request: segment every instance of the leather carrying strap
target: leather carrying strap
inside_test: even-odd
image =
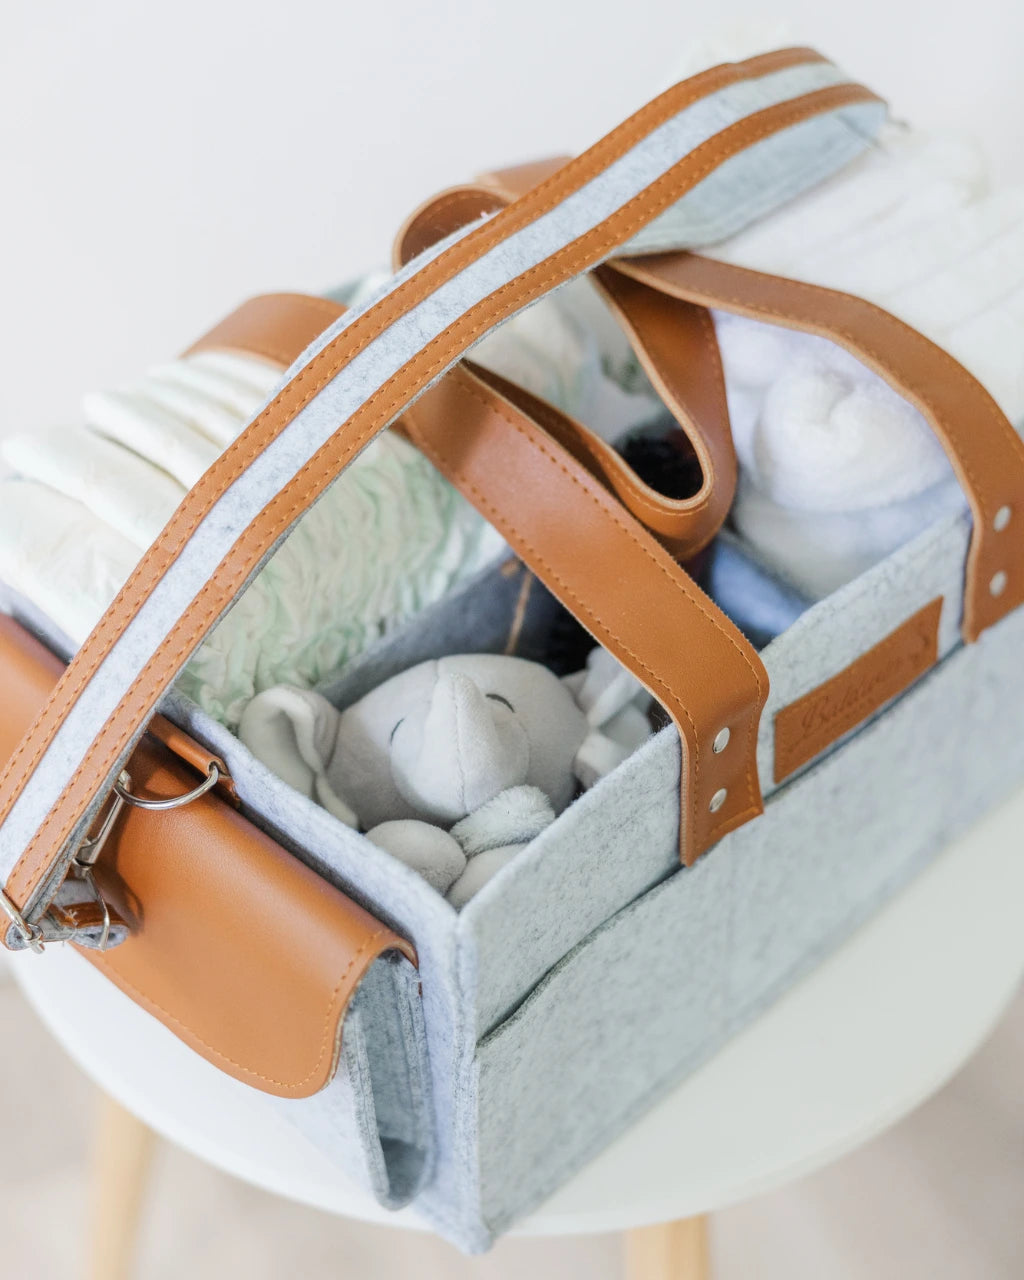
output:
[[[826,337],[847,349],[920,410],[941,443],[968,500],[974,518],[966,569],[962,631],[965,642],[972,642],[1024,602],[1024,542],[1019,533],[1024,516],[1024,443],[986,388],[945,350],[888,312],[858,297],[689,254],[669,254],[618,261],[615,267],[643,285],[670,292],[683,299]]]
[[[43,909],[155,705],[188,658],[288,529],[372,436],[389,423],[484,332],[551,289],[601,261],[733,155],[802,121],[879,101],[860,86],[837,83],[744,115],[674,162],[647,142],[653,133],[723,86],[817,60],[800,49],[715,69],[672,89],[538,188],[391,284],[383,296],[328,339],[193,489],[79,653],[17,751],[0,784],[0,857],[9,868],[7,895],[30,915]],[[760,805],[751,733],[740,734],[741,749],[712,758],[711,743],[731,713],[755,723],[763,696],[762,681],[733,634],[656,546],[641,553],[678,604],[671,639],[662,634],[664,610],[646,591],[629,629],[644,648],[609,646],[659,698],[666,689],[686,747],[681,780],[687,810],[694,805],[701,823],[681,823],[682,850],[690,861],[749,810],[747,795]],[[614,192],[625,171],[615,165],[624,156],[642,157],[649,178],[595,223],[573,195],[580,190]],[[269,498],[247,473],[263,474],[292,448],[310,449]],[[608,565],[578,544],[574,570],[586,578],[589,598],[601,599]],[[385,333],[390,360],[373,394],[357,391]],[[320,445],[319,405],[330,404],[336,430]],[[221,556],[192,598],[193,565],[207,562]],[[617,522],[615,539],[645,544]],[[149,640],[145,625],[159,617],[159,639]],[[350,393],[354,397],[344,414],[332,408]],[[711,668],[718,697],[707,695]]]
[[[679,732],[682,750],[681,845],[683,859],[689,864],[721,837],[760,812],[763,808],[756,766],[757,729],[768,690],[767,676],[754,650],[653,537],[539,423],[522,414],[485,371],[468,363],[453,370],[404,414],[403,423],[410,438],[500,532],[517,554],[600,643],[623,661],[670,714]],[[731,750],[715,753],[711,744],[728,727]],[[680,678],[681,658],[687,668],[685,681]]]
[[[125,808],[101,854],[95,873],[105,900],[134,930],[125,942],[106,952],[81,948],[81,955],[209,1062],[245,1083],[283,1097],[307,1097],[324,1087],[334,1074],[346,1006],[376,958],[391,950],[416,963],[413,947],[265,835],[212,792],[183,808],[157,813]],[[0,721],[0,759],[7,759],[60,677],[63,664],[13,620],[0,615],[0,669],[4,674],[4,715]],[[158,741],[147,734],[128,762],[135,793],[155,798],[179,795],[195,786],[195,775]],[[94,903],[59,910],[63,928],[96,926]]]
[[[639,522],[643,523],[682,564],[692,559],[714,539],[732,506],[737,480],[737,465],[730,426],[723,371],[712,320],[708,309],[623,276],[610,266],[597,266],[590,277],[617,318],[642,367],[694,450],[704,479],[697,494],[681,499],[672,499],[644,485],[616,451],[578,421],[513,384],[489,374],[489,381],[534,421],[539,423],[614,493]],[[498,171],[470,184],[439,193],[417,209],[399,230],[392,257],[398,267],[481,217],[506,207],[565,164],[563,156]],[[210,337],[221,340],[215,329]]]

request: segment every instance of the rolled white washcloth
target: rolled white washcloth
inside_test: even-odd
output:
[[[962,509],[964,500],[945,455],[922,416],[873,373],[829,341],[721,313],[716,318],[740,469],[740,485],[732,515],[737,529],[773,570],[812,598],[820,598],[855,577],[944,514]],[[987,192],[982,158],[970,145],[889,126],[877,148],[785,209],[713,250],[712,255],[734,263],[858,294],[893,312],[950,352],[985,385],[1015,425],[1024,421],[1024,189]]]

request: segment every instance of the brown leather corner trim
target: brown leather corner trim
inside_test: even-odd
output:
[[[211,792],[184,808],[158,813],[124,810],[96,868],[97,879],[116,916],[129,923],[133,935],[106,954],[82,947],[81,954],[194,1050],[236,1079],[282,1097],[307,1097],[325,1086],[334,1074],[346,1008],[361,979],[379,955],[394,950],[416,963],[412,947]],[[0,614],[0,672],[5,710],[0,722],[0,759],[8,755],[60,676],[61,662],[13,620]],[[174,797],[195,784],[189,768],[154,738],[145,737],[128,764],[139,790],[157,797]],[[58,920],[68,925],[102,923],[93,904],[54,909]]]
[[[779,784],[909,688],[938,661],[938,630],[943,602],[939,596],[839,673],[781,710],[774,719],[775,738],[774,777]]]
[[[515,310],[596,263],[731,156],[793,124],[857,102],[877,101],[877,96],[860,86],[845,84],[814,92],[753,114],[710,139],[599,226],[518,279],[515,289],[502,289],[483,299],[405,365],[374,398],[349,418],[290,483],[283,488],[232,549],[186,613],[177,622],[88,749],[76,775],[27,846],[7,882],[8,897],[23,908],[59,861],[69,836],[168,685],[211,626],[237,594],[262,556],[362,448],[481,333]],[[186,498],[73,661],[46,708],[15,753],[0,786],[2,823],[70,706],[216,497],[346,362],[353,352],[393,319],[521,224],[531,222],[653,127],[711,86],[748,77],[750,64],[738,64],[676,86],[532,193],[469,233],[344,329],[294,378],[210,469]],[[688,761],[689,771],[700,774],[700,760]],[[686,687],[688,672],[683,662],[681,687]],[[682,823],[681,842],[690,840]]]
[[[294,293],[258,295],[248,300],[189,347],[183,354],[187,356],[211,350],[234,351],[262,358],[284,370],[342,313],[343,308],[329,299]]]
[[[650,285],[675,291],[682,298],[829,338],[845,347],[919,409],[939,439],[969,501],[974,520],[967,565],[962,632],[969,643],[1024,602],[1024,537],[1020,536],[1024,512],[1024,443],[986,388],[949,354],[893,315],[859,297],[689,254],[682,253],[616,261],[617,268]],[[1011,517],[1004,524],[1004,508]]]

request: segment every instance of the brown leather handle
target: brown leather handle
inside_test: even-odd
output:
[[[709,310],[621,275],[608,266],[598,266],[590,277],[617,318],[640,363],[695,452],[703,478],[698,492],[683,499],[670,498],[644,484],[618,453],[585,426],[505,380],[491,384],[547,430],[615,494],[629,510],[683,563],[693,558],[716,537],[732,505],[738,478],[719,348]],[[487,174],[476,183],[445,190],[422,204],[401,227],[394,244],[393,259],[399,267],[459,229],[512,203],[564,164],[565,157],[555,157]]]
[[[1024,443],[985,387],[945,351],[893,315],[859,297],[686,253],[617,260],[616,269],[642,284],[687,300],[822,336],[842,345],[920,410],[941,443],[965,493],[973,515],[973,529],[966,567],[962,632],[969,643],[1024,602],[1024,542],[1019,529],[1024,516]]]
[[[611,264],[595,269],[593,279],[618,320],[649,379],[693,447],[702,472],[700,491],[673,510],[672,542],[665,544],[680,549],[679,559],[686,560],[712,541],[726,520],[735,498],[738,470],[727,400],[724,372],[710,310],[625,278]],[[644,521],[658,534],[659,526],[653,519]]]
[[[667,552],[594,476],[536,422],[521,413],[475,366],[464,363],[418,399],[403,417],[408,436],[484,515],[522,559],[600,643],[623,661],[673,717],[682,744],[682,854],[688,864],[718,839],[762,810],[755,758],[758,724],[768,689],[767,676],[756,652]],[[685,654],[686,680],[678,680],[680,656]],[[726,738],[733,749],[720,751],[713,745]]]

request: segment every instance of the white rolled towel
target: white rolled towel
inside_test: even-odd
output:
[[[820,598],[857,576],[941,516],[963,509],[964,500],[945,455],[922,416],[873,373],[831,342],[719,312],[716,318],[741,477],[732,519],[740,533],[774,571],[812,598]],[[964,142],[889,126],[877,147],[819,188],[710,252],[729,262],[861,295],[908,322],[949,351],[988,388],[1015,426],[1024,422],[1024,188],[989,192],[979,151]]]

